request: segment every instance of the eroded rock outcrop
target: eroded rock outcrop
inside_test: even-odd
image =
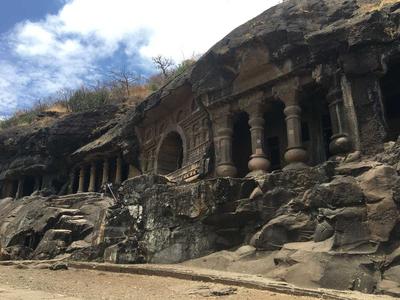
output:
[[[14,259],[51,259],[69,252],[99,245],[102,240],[105,215],[108,207],[112,205],[113,199],[93,193],[87,193],[78,195],[43,197],[39,196],[25,197],[17,202],[11,198],[3,199],[0,203],[0,237],[1,259],[5,260]]]

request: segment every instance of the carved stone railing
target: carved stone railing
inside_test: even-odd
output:
[[[171,181],[178,182],[189,182],[193,181],[198,178],[199,174],[200,164],[200,160],[196,161],[183,167],[165,176]]]

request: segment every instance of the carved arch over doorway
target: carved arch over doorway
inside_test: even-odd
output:
[[[156,161],[156,173],[162,175],[166,175],[180,169],[184,164],[186,157],[186,139],[183,133],[183,130],[179,126],[175,126],[177,127],[171,128],[165,133],[161,139],[160,143],[157,150]]]

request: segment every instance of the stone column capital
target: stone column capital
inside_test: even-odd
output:
[[[238,101],[238,105],[241,110],[245,111],[250,114],[250,113],[264,109],[264,102],[265,96],[263,91],[254,91],[252,92],[247,94],[241,97]]]
[[[299,101],[300,84],[300,80],[296,77],[286,81],[279,83],[272,88],[273,93],[275,97],[282,101],[287,106],[293,105],[297,105]]]
[[[227,105],[221,106],[223,105],[216,107],[210,110],[210,115],[211,119],[213,122],[217,122],[224,119],[227,116],[232,116],[233,114],[229,105]]]
[[[285,116],[288,118],[294,117],[299,118],[302,111],[300,106],[298,105],[290,105],[285,107],[284,112]]]

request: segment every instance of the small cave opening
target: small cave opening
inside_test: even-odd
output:
[[[39,191],[42,189],[43,183],[43,176],[38,176],[36,179],[36,184],[35,189]]]
[[[18,189],[18,180],[12,180],[11,185],[11,192],[10,196],[14,198],[16,196]]]
[[[103,171],[103,162],[101,161],[96,161],[96,172],[95,187],[95,191],[101,191],[102,183]]]
[[[122,160],[122,171],[121,169],[122,173],[122,182],[128,179],[129,175],[129,164],[124,161],[126,160]]]
[[[73,179],[74,179],[72,183],[71,182],[72,186],[72,191],[73,193],[77,193],[78,191],[79,183],[79,179],[80,171],[81,170],[77,169],[73,171],[74,173]]]
[[[52,186],[54,189],[56,194],[57,194],[61,193],[64,185],[64,182],[58,178],[56,178],[52,180]]]
[[[281,168],[281,156],[280,139],[278,136],[268,137],[265,142],[267,150],[267,156],[271,164],[271,168],[270,166],[271,171],[277,170]]]
[[[84,192],[87,192],[89,188],[90,181],[91,167],[90,165],[83,167],[85,168],[84,173]]]
[[[233,131],[232,150],[232,156],[234,165],[237,169],[237,175],[240,179],[240,177],[245,177],[249,173],[248,164],[250,157],[252,154],[251,136],[249,123],[249,118],[247,112],[241,112],[236,115],[234,119]]]
[[[166,175],[175,171],[182,167],[183,159],[183,142],[181,136],[176,132],[170,132],[164,139],[159,150],[157,165],[157,173],[162,175]]]
[[[301,105],[301,115],[302,121],[301,125],[302,143],[308,154],[308,165],[313,166],[325,161],[330,157],[329,146],[332,134],[332,127],[328,103],[327,100],[327,91],[323,87],[316,85],[311,85],[303,90]]]
[[[8,188],[7,184],[9,183],[2,181],[0,181],[0,198],[5,198],[9,195],[7,195],[8,191],[7,188]]]
[[[27,196],[31,195],[34,191],[35,187],[35,177],[31,176],[27,176],[24,178],[23,187],[23,196]]]
[[[43,236],[38,233],[34,232],[30,232],[25,236],[24,240],[23,245],[33,250],[35,250],[39,244]]]
[[[264,137],[264,151],[267,157],[271,164],[270,170],[272,171],[281,169],[283,164],[283,159],[285,150],[287,146],[286,139],[286,125],[284,112],[284,104],[279,101],[273,101],[268,104],[267,109],[264,115],[265,124]]]
[[[321,117],[321,123],[323,139],[323,145],[325,154],[325,158],[327,159],[332,155],[330,152],[329,147],[332,135],[333,134],[332,129],[331,119],[328,113],[324,113]]]
[[[116,158],[111,158],[113,159],[109,159],[109,167],[108,182],[111,183],[115,183],[116,173]]]
[[[399,83],[400,73],[400,61],[397,62],[390,65],[387,73],[382,78],[380,82],[382,95],[383,99],[384,115],[387,126],[387,140],[396,140],[400,133],[400,87]]]

